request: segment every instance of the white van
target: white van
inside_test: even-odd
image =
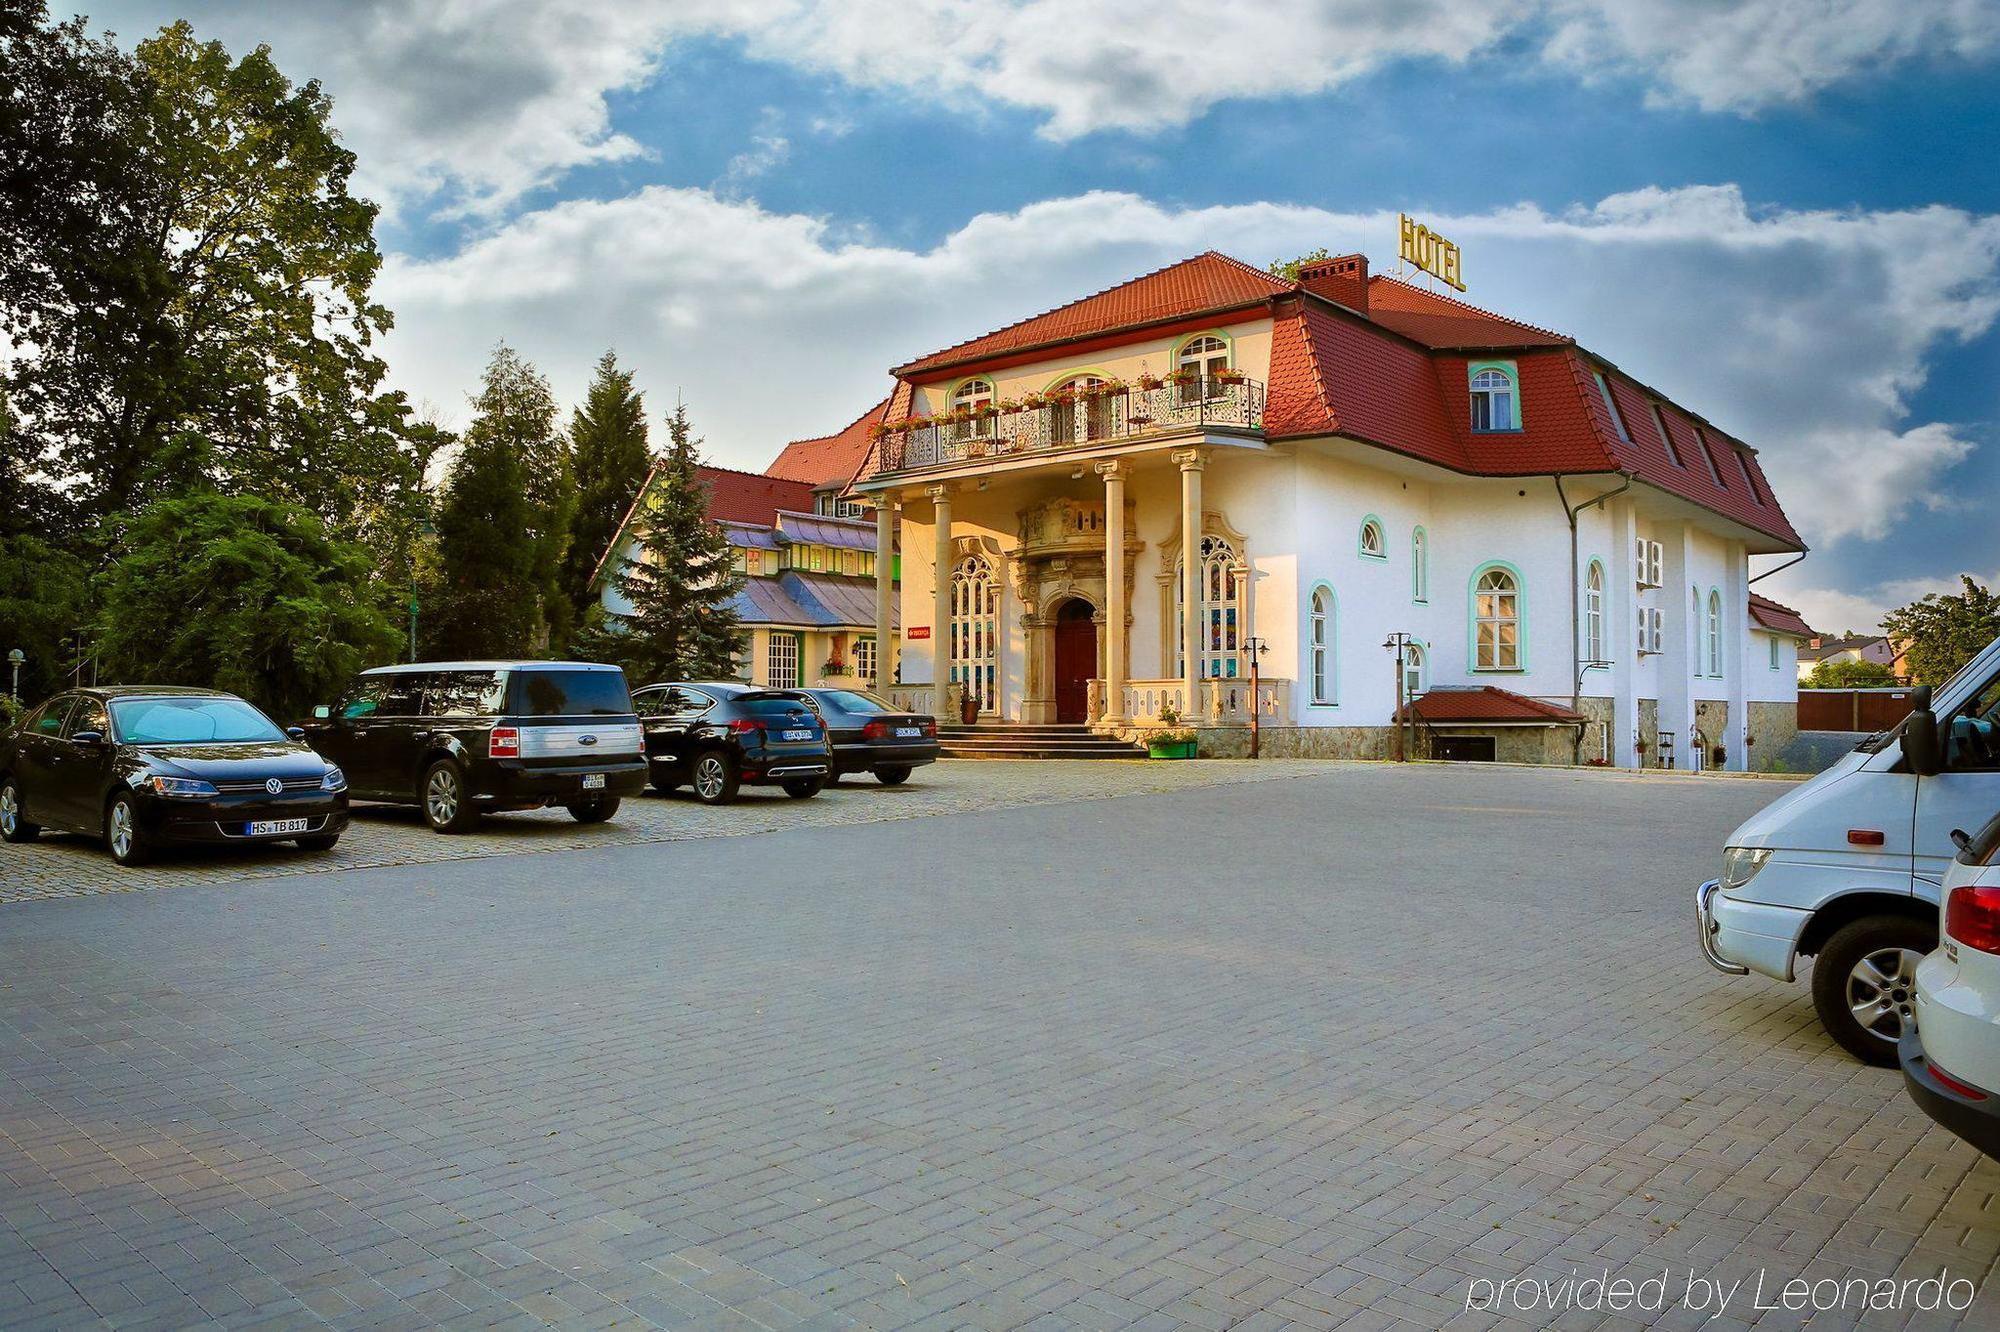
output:
[[[1916,965],[1937,945],[1940,884],[1955,853],[1952,830],[1977,830],[2000,808],[2000,638],[1933,693],[1920,688],[1913,712],[1892,730],[1870,737],[1840,762],[1747,820],[1729,838],[1722,877],[1699,886],[1696,901],[1700,950],[1712,966],[1731,975],[1755,972],[1792,982],[1799,954],[1813,956],[1812,995],[1823,1025],[1836,1041],[1866,1062],[1893,1067],[1904,1030],[1914,1028]]]

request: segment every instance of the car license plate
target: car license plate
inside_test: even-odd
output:
[[[606,775],[602,773],[593,773],[582,776],[582,789],[589,790],[600,790],[605,788],[606,782]]]
[[[246,835],[254,837],[265,836],[279,836],[302,833],[308,831],[311,820],[304,818],[282,820],[254,821],[247,823]]]
[[[785,741],[808,741],[814,738],[814,732],[808,728],[798,730],[788,730],[781,733],[781,739]]]
[[[920,728],[914,727],[898,727],[895,732],[896,738],[916,738],[920,736],[921,732]]]

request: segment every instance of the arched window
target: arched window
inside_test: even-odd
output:
[[[951,407],[954,412],[962,409],[969,412],[977,412],[993,406],[995,395],[992,381],[984,378],[972,378],[963,382],[953,393]],[[958,438],[975,438],[984,437],[992,432],[994,418],[990,416],[976,416],[957,425]]]
[[[1428,540],[1425,528],[1417,527],[1412,534],[1412,594],[1414,603],[1428,603]]]
[[[1426,687],[1425,650],[1421,644],[1411,642],[1405,646],[1403,664],[1404,695],[1406,699],[1413,699],[1424,692]]]
[[[1489,368],[1481,370],[1473,376],[1470,382],[1471,389],[1472,429],[1476,431],[1506,431],[1518,428],[1515,385],[1512,377],[1502,370]]]
[[[1217,378],[1228,366],[1228,347],[1221,338],[1209,334],[1191,339],[1182,346],[1176,358],[1177,381],[1180,385],[1180,396],[1184,402],[1217,395],[1222,390]]]
[[[1217,534],[1202,537],[1197,554],[1201,575],[1201,602],[1196,612],[1200,620],[1201,678],[1234,678],[1241,673],[1239,628],[1240,622],[1240,587],[1235,568],[1238,556],[1230,540]],[[1184,555],[1176,560],[1174,583],[1176,602],[1175,658],[1177,675],[1185,672]]]
[[[1604,623],[1605,572],[1601,562],[1594,559],[1589,563],[1584,594],[1584,643],[1585,665],[1606,662]]]
[[[1105,382],[1100,375],[1082,374],[1064,379],[1050,391],[1055,400],[1051,410],[1051,430],[1055,446],[1100,439],[1109,433],[1111,414],[1110,398],[1089,392]]]
[[[961,684],[967,696],[977,699],[980,712],[997,711],[998,587],[990,562],[978,553],[962,558],[952,572],[950,641],[951,681]]]
[[[1310,673],[1313,704],[1329,706],[1336,704],[1333,652],[1335,630],[1335,600],[1331,589],[1321,586],[1314,589],[1311,599],[1310,634]]]
[[[1521,668],[1521,603],[1520,586],[1516,575],[1506,567],[1495,566],[1484,569],[1475,579],[1473,605],[1475,654],[1474,664],[1476,670],[1516,670]]]
[[[1359,537],[1359,553],[1366,557],[1386,559],[1386,538],[1380,520],[1371,515],[1362,522]]]
[[[1708,597],[1707,610],[1707,639],[1708,673],[1713,677],[1719,678],[1724,674],[1722,649],[1721,598],[1718,590],[1712,589]]]

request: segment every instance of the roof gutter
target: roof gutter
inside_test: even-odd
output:
[[[1571,570],[1570,586],[1572,675],[1572,712],[1580,714],[1582,674],[1589,664],[1581,660],[1580,634],[1579,547],[1578,515],[1586,509],[1600,505],[1630,489],[1637,479],[1632,471],[1620,471],[1621,485],[1572,506],[1565,493],[1562,473],[1552,477],[1559,500],[1565,509],[1568,524]],[[1579,763],[1585,725],[1578,722],[1572,742],[1572,765]]]
[[[1797,556],[1784,563],[1748,579],[1748,584],[1753,584],[1791,567],[1803,561],[1810,552],[1802,549]]]

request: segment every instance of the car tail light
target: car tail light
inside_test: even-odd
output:
[[[1945,933],[1962,945],[1985,953],[2000,954],[2000,886],[1962,886],[1952,889],[1946,904]]]
[[[925,720],[920,723],[920,727],[922,734],[926,737],[935,738],[937,734],[937,723],[933,720]]]
[[[495,727],[490,731],[489,744],[489,756],[495,758],[519,757],[519,728],[511,727]]]
[[[862,729],[862,736],[864,740],[878,740],[886,738],[890,732],[890,727],[884,722],[878,720],[866,723]]]
[[[1982,1101],[1988,1099],[1988,1094],[1981,1089],[1953,1077],[1931,1060],[1929,1069],[1933,1076],[1948,1089],[1969,1100]]]
[[[764,724],[760,721],[744,718],[737,718],[730,721],[727,728],[734,734],[743,735],[753,733],[761,733],[764,729]]]

